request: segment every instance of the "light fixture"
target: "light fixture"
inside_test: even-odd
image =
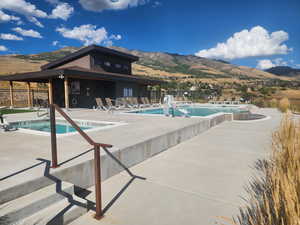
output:
[[[62,72],[58,77],[60,79],[64,79],[64,76]]]

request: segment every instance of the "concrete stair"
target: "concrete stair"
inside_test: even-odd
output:
[[[38,211],[34,214],[20,221],[18,221],[18,224],[23,225],[65,225],[75,220],[79,217],[87,213],[87,201],[74,195],[73,194],[70,198],[60,201],[48,207]]]
[[[80,198],[74,195],[74,185],[66,182],[60,182],[58,183],[52,184],[28,194],[10,201],[1,205],[0,206],[0,224],[61,224],[59,223],[48,223],[66,217],[65,221],[78,217],[87,211],[85,207],[87,207],[86,200]],[[65,214],[62,213],[66,210]],[[77,206],[79,205],[83,207]]]

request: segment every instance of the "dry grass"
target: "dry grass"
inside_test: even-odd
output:
[[[292,112],[298,114],[300,114],[300,99],[290,99],[291,104],[291,108],[290,106]]]
[[[274,98],[270,100],[270,104],[269,102],[271,108],[276,108],[278,106],[278,102],[277,99]]]
[[[290,99],[299,98],[300,98],[300,90],[290,89],[291,90],[287,90],[281,91],[277,93],[277,97],[286,97]]]
[[[40,66],[47,63],[47,61],[43,61],[41,60],[37,61],[27,60],[17,58],[10,56],[0,56],[0,75],[7,75],[17,73],[29,72],[34,71],[40,70]]]
[[[273,134],[272,153],[271,159],[268,161],[258,161],[257,166],[262,173],[262,176],[255,179],[248,188],[251,198],[247,207],[240,210],[240,214],[235,220],[235,224],[244,225],[300,225],[300,135],[299,122],[292,119],[290,114],[287,114],[284,118],[278,131]]]
[[[286,98],[282,98],[279,102],[278,105],[278,109],[282,112],[287,112],[290,107],[290,103],[289,99],[285,97]]]

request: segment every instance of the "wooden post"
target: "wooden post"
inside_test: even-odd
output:
[[[27,86],[28,98],[28,108],[31,108],[32,106],[31,92],[30,82],[27,82]]]
[[[49,95],[49,103],[50,105],[54,103],[53,100],[53,83],[52,79],[49,79],[48,89]]]
[[[14,97],[13,94],[14,96],[13,89],[13,82],[11,81],[9,82],[10,90],[10,108],[13,108],[14,106]]]
[[[69,90],[68,79],[65,75],[64,82],[64,87],[65,101],[65,107],[68,111],[69,107]]]

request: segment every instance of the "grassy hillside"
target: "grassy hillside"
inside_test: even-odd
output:
[[[136,55],[140,57],[139,61],[133,64],[133,73],[137,75],[143,75],[168,79],[174,79],[182,81],[189,81],[193,82],[197,81],[216,82],[220,81],[233,82],[239,82],[255,80],[277,79],[286,80],[291,80],[291,78],[279,76],[263,71],[243,66],[233,65],[225,61],[219,60],[214,60],[198,57],[191,55],[184,55],[156,52],[146,52],[135,50],[130,50],[118,47],[111,47],[114,49]],[[60,58],[78,50],[80,48],[72,47],[67,47],[51,52],[45,52],[37,54],[25,55],[8,55],[0,56],[0,75],[4,75],[16,73],[35,71],[39,70],[41,65],[42,65]],[[0,86],[6,85],[2,83]]]

